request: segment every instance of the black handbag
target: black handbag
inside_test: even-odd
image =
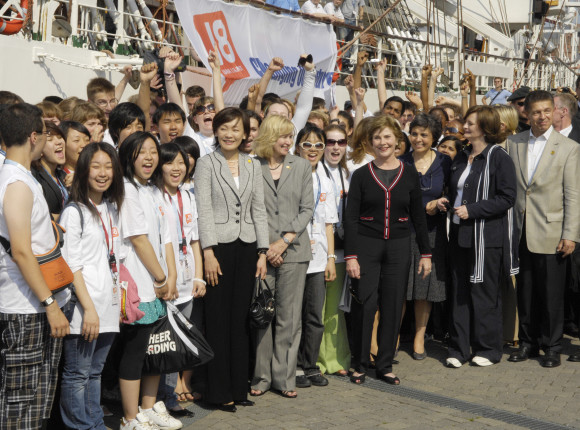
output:
[[[170,302],[166,302],[167,308],[167,315],[154,322],[154,327],[150,335],[143,371],[144,375],[152,375],[167,374],[191,369],[209,362],[214,356],[212,349],[196,326],[192,323]]]
[[[255,282],[255,291],[253,300],[250,307],[250,325],[254,328],[264,329],[270,325],[275,315],[275,299],[271,290],[265,280],[261,280],[258,276]],[[266,287],[262,288],[262,283]]]

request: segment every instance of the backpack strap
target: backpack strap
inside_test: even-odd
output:
[[[69,201],[63,210],[67,208],[68,207],[73,207],[78,211],[80,219],[81,225],[81,239],[83,234],[84,228],[84,217],[81,209],[77,203],[73,201]]]

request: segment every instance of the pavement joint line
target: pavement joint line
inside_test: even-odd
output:
[[[383,392],[448,408],[453,409],[483,417],[533,430],[533,429],[546,430],[567,430],[575,428],[572,427],[514,413],[500,409],[466,401],[409,387],[401,386],[392,386],[376,379],[369,378],[367,374],[367,382],[361,386]],[[333,375],[328,375],[333,379],[350,385],[348,379],[338,377]]]

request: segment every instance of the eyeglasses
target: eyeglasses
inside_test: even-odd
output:
[[[206,106],[201,105],[196,108],[195,110],[195,114],[198,115],[203,114],[206,112],[211,113],[215,113],[215,108],[214,104],[210,104]]]
[[[448,133],[452,134],[459,133],[459,130],[457,128],[453,127],[447,127],[449,128],[445,128],[444,133]]]
[[[327,141],[326,141],[328,146],[333,146],[336,144],[338,144],[340,146],[346,146],[348,142],[347,143],[347,139],[343,139],[327,139]]]
[[[305,150],[314,149],[319,151],[324,150],[325,146],[326,145],[322,142],[313,143],[306,141],[299,143],[300,147]]]
[[[108,106],[114,107],[118,104],[118,100],[115,98],[112,99],[108,101],[106,100],[97,100],[95,103],[99,108],[103,109],[107,107]]]

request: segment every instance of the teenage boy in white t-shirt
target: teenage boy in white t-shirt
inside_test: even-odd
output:
[[[46,139],[46,128],[42,120],[42,111],[37,107],[22,103],[4,109],[0,118],[0,129],[6,148],[6,161],[0,172],[0,236],[9,242],[10,256],[4,247],[0,245],[0,366],[2,373],[0,384],[0,428],[40,428],[50,414],[55,391],[58,367],[62,346],[62,338],[69,334],[69,323],[61,309],[69,301],[70,293],[67,289],[53,295],[44,279],[35,255],[46,254],[54,247],[55,242],[49,210],[40,185],[30,173],[31,162],[40,158]]]

